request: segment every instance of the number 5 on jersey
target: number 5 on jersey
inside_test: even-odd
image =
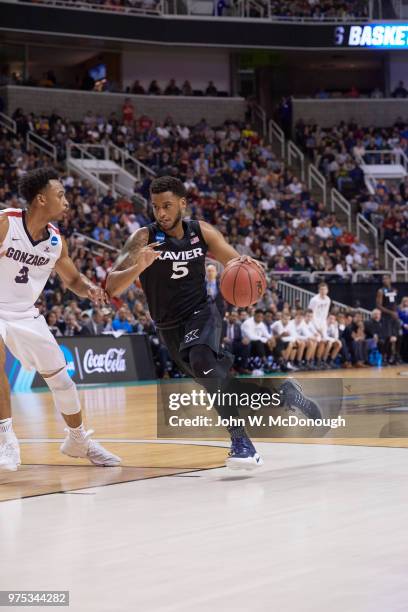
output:
[[[188,264],[185,262],[173,262],[172,266],[173,274],[171,275],[171,279],[179,279],[187,275],[188,275]]]

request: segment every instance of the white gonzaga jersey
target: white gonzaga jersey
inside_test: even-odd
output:
[[[57,261],[61,257],[62,244],[59,230],[51,224],[47,225],[48,237],[38,241],[34,241],[28,232],[25,221],[25,211],[10,208],[0,211],[0,215],[7,215],[9,222],[9,229],[5,239],[0,246],[0,319],[13,320],[38,315],[38,310],[34,305],[41,293]]]
[[[305,321],[303,320],[298,323],[294,319],[294,326],[296,331],[296,335],[298,340],[305,340],[309,338],[312,335]]]
[[[325,330],[327,325],[327,318],[329,313],[331,301],[327,295],[323,298],[317,293],[310,301],[308,308],[313,310],[313,319],[317,328],[320,330]]]
[[[332,323],[329,325],[328,323],[326,333],[326,338],[324,339],[333,340],[338,340],[339,338],[339,328],[337,323]]]

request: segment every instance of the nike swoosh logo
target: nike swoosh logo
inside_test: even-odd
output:
[[[193,315],[194,313],[194,315],[200,313],[201,312],[199,309],[198,311],[194,311]]]
[[[210,372],[214,370],[212,369],[214,368],[210,369],[207,371],[203,371],[203,374],[206,375]]]
[[[18,238],[12,238],[12,241],[21,240]]]

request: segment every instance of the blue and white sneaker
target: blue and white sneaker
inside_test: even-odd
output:
[[[228,458],[226,460],[226,466],[231,469],[236,469],[253,470],[263,465],[263,461],[259,454],[257,453],[255,448],[250,439],[246,435],[232,439],[231,448]]]
[[[280,391],[285,407],[289,409],[295,408],[301,411],[305,416],[314,420],[323,418],[322,417],[319,407],[316,402],[304,395],[301,385],[293,379],[287,379],[283,384]]]

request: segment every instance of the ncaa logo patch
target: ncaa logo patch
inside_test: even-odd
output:
[[[59,241],[57,237],[57,235],[56,237],[55,235],[51,237],[51,241],[50,241],[52,246],[56,246],[57,245]]]
[[[157,232],[155,235],[155,241],[158,242],[164,242],[165,240],[165,234],[162,232]]]
[[[71,351],[64,345],[60,345],[60,348],[63,353],[64,356],[67,364],[67,371],[68,373],[71,378],[75,375],[76,369],[75,364],[74,357]]]

